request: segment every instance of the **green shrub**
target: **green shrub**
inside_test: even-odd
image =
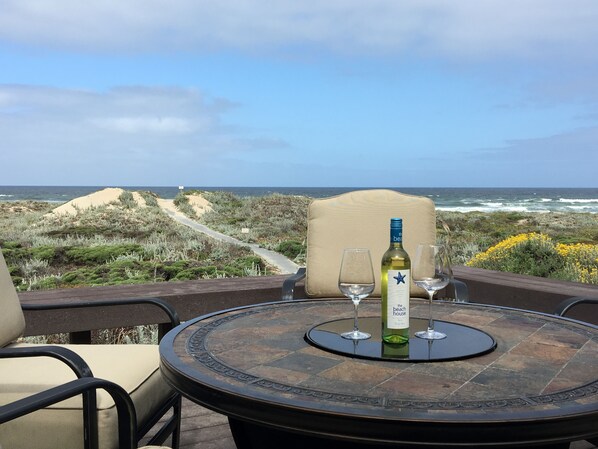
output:
[[[276,251],[284,255],[288,258],[293,260],[297,258],[301,254],[302,254],[306,251],[306,247],[303,243],[296,241],[292,240],[290,241],[285,241],[281,243],[276,247]]]
[[[132,192],[128,191],[124,190],[119,197],[119,201],[123,206],[124,207],[128,209],[133,209],[137,207],[137,203],[134,198]]]
[[[3,252],[4,252],[8,250],[21,248],[23,246],[22,243],[15,241],[10,241],[0,240],[0,249],[1,247]]]
[[[192,192],[187,192],[183,193],[178,193],[173,202],[177,208],[179,210],[183,213],[189,217],[194,219],[197,218],[195,211],[189,202],[188,195]]]
[[[150,191],[140,191],[138,192],[144,200],[146,204],[146,206],[151,207],[159,207],[156,194]]]
[[[46,246],[35,247],[31,248],[31,257],[41,260],[45,260],[50,262],[55,259],[56,251],[55,247],[44,245]]]
[[[73,247],[66,250],[65,254],[68,259],[74,263],[82,264],[99,263],[104,263],[123,255],[132,253],[143,254],[143,248],[138,244],[124,244],[120,245],[102,245],[90,247]]]
[[[179,271],[173,279],[178,280],[193,280],[205,278],[213,278],[217,276],[218,271],[216,266],[210,266],[194,267],[186,269]]]
[[[60,277],[52,276],[47,276],[34,281],[29,288],[31,290],[42,290],[55,289],[61,287],[61,281]]]

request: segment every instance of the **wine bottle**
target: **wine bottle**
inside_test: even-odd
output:
[[[411,264],[409,256],[402,246],[402,218],[392,218],[390,224],[390,246],[383,256],[381,263],[381,287],[382,307],[381,314],[382,338],[384,342],[396,344],[409,343],[409,309],[410,287],[410,272]]]
[[[382,341],[381,357],[385,359],[405,359],[409,358],[409,343],[396,344],[392,344]]]

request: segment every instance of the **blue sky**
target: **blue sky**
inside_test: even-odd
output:
[[[78,0],[3,0],[0,4],[0,185],[109,185],[454,187],[598,187],[598,2],[592,0],[450,1],[343,0],[291,1],[110,0],[82,2]]]

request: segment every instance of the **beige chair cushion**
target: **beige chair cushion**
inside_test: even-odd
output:
[[[390,232],[390,219],[394,217],[403,218],[403,231],[404,247],[413,260],[418,243],[435,243],[436,235],[436,217],[434,204],[429,198],[402,194],[391,190],[366,190],[352,192],[329,198],[313,200],[308,209],[307,259],[305,289],[309,297],[339,297],[338,278],[343,249],[350,247],[370,248],[374,272],[379,273],[382,255],[389,246]],[[411,296],[428,298],[425,291],[411,283]],[[380,296],[380,280],[378,274],[373,296]]]
[[[22,335],[25,328],[25,323],[19,300],[11,279],[4,257],[0,251],[0,346],[1,347],[5,346]]]
[[[115,382],[129,392],[134,403],[139,424],[145,422],[165,400],[173,392],[163,379],[159,370],[159,354],[157,345],[64,345],[77,353],[89,364],[94,376]],[[82,447],[82,430],[81,397],[78,396],[0,426],[0,446],[7,448],[65,449]],[[74,379],[76,375],[62,363],[47,357],[0,360],[0,405],[22,398]],[[117,448],[117,421],[115,405],[110,394],[98,389],[99,430],[100,448]],[[20,344],[10,347],[32,346]]]

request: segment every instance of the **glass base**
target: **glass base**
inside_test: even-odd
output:
[[[447,337],[446,334],[432,330],[428,330],[426,331],[420,331],[415,333],[415,336],[419,338],[430,340],[438,340],[443,339]]]
[[[342,333],[341,336],[342,337],[346,339],[353,340],[363,340],[368,339],[372,336],[368,333],[367,333],[356,330],[357,331],[353,331]]]

